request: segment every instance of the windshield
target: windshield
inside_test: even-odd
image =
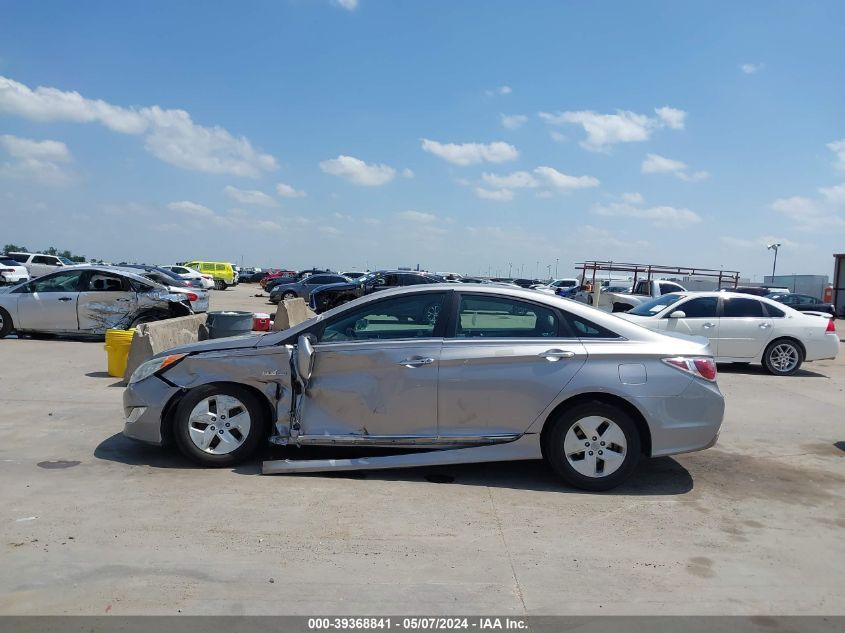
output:
[[[661,312],[666,308],[676,303],[685,297],[685,295],[675,293],[661,296],[646,302],[628,311],[629,314],[640,316],[652,316]]]
[[[68,266],[73,266],[77,264],[77,262],[75,262],[65,257],[58,257],[59,260],[64,264]]]

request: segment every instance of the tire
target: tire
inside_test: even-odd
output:
[[[296,293],[292,291],[285,291],[281,296],[282,301],[295,298],[297,297]]]
[[[804,359],[804,354],[800,345],[795,341],[791,339],[777,339],[769,344],[766,349],[763,356],[763,365],[768,372],[774,375],[781,376],[792,375],[800,369]]]
[[[590,491],[603,491],[611,489],[623,483],[635,469],[641,453],[641,441],[636,424],[629,414],[618,407],[598,401],[581,403],[563,412],[552,422],[552,428],[545,438],[544,455],[551,467],[571,486]],[[598,457],[599,450],[606,456],[613,454],[615,459],[609,460]],[[572,450],[583,447],[582,451]]]
[[[214,282],[214,288],[217,290],[225,290],[226,288],[226,284],[223,280],[219,279],[215,279]]]
[[[12,321],[11,316],[4,308],[0,308],[0,339],[6,337],[13,329],[13,325]]]
[[[266,416],[257,398],[248,390],[237,385],[225,384],[221,385],[206,385],[190,390],[177,406],[173,418],[173,434],[179,450],[193,462],[208,467],[227,467],[247,460],[255,454],[262,438],[266,436]],[[233,420],[239,419],[239,426],[219,428],[220,424],[228,424],[220,409],[222,405]],[[208,443],[205,449],[201,446],[207,439]]]

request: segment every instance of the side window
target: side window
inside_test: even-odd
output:
[[[400,282],[402,286],[416,285],[424,282],[422,277],[418,275],[406,274],[402,274],[400,277]]]
[[[42,256],[38,255],[40,256],[34,256],[31,263],[36,264],[48,264],[50,263],[47,257],[46,256]]]
[[[665,294],[677,292],[683,292],[683,288],[676,284],[668,282],[661,282],[659,285],[661,294]]]
[[[202,263],[200,268],[204,271],[209,272],[214,272],[214,267],[212,264]]]
[[[811,305],[817,303],[817,301],[815,298],[805,295],[800,295],[798,296],[799,302],[800,304],[807,305]]]
[[[43,277],[35,280],[29,284],[30,292],[37,293],[68,292],[78,292],[79,288],[82,271],[67,271]]]
[[[105,273],[95,272],[90,277],[86,286],[82,291],[107,292],[121,292],[127,289],[123,279],[117,276]]]
[[[723,317],[733,318],[756,317],[760,318],[765,316],[763,305],[760,301],[753,299],[739,298],[733,297],[724,302]]]
[[[58,258],[54,257],[48,257],[46,262],[50,265],[55,266],[60,266],[63,264],[62,263]]]
[[[394,273],[384,275],[379,279],[383,279],[384,283],[382,284],[377,283],[376,285],[382,285],[388,287],[395,287],[400,285],[399,280],[399,275]]]
[[[475,337],[492,338],[525,338],[554,337],[558,336],[558,318],[553,310],[531,303],[507,298],[469,294],[461,297],[456,333],[457,338]]]
[[[214,265],[216,271],[221,272],[226,272],[226,266],[227,265],[218,263]]]
[[[785,312],[779,308],[769,304],[764,304],[769,317],[773,317],[780,318],[785,317]]]
[[[320,285],[330,283],[334,280],[330,276],[320,275],[315,275],[305,279],[306,285]]]
[[[575,335],[580,338],[597,339],[618,339],[622,337],[606,328],[577,315],[567,313],[565,316],[570,328]]]
[[[9,257],[14,260],[20,263],[26,263],[29,258],[29,256],[28,255],[20,254],[10,254]]]
[[[686,314],[686,318],[715,318],[717,314],[718,297],[700,297],[688,301],[673,308],[673,311],[678,310],[682,311]]]
[[[423,338],[432,337],[441,314],[446,295],[444,292],[399,297],[371,303],[351,311],[338,315],[327,324],[319,338],[319,342],[325,343],[393,339]]]

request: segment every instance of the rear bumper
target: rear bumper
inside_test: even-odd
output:
[[[671,397],[648,397],[636,398],[636,404],[646,415],[651,435],[651,456],[656,457],[696,451],[712,447],[717,441],[723,420],[725,407],[724,398],[716,384],[694,379],[680,395]]]
[[[838,354],[840,346],[840,341],[836,332],[833,332],[825,334],[822,338],[815,340],[811,340],[804,343],[805,349],[805,360],[810,361],[830,359],[835,359]]]

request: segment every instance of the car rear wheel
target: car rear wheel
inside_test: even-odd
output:
[[[774,375],[784,376],[793,374],[798,371],[803,361],[803,352],[800,346],[796,342],[786,339],[781,339],[772,342],[766,349],[763,358],[763,362],[764,366],[768,372]]]
[[[0,308],[0,338],[4,338],[12,331],[13,327],[12,320],[10,314],[4,309]]]
[[[592,491],[608,490],[619,485],[628,478],[635,468],[640,456],[640,437],[635,423],[629,414],[618,407],[600,402],[587,402],[562,412],[555,421],[547,437],[544,454],[551,467],[569,484],[577,488]]]
[[[292,291],[285,291],[282,295],[282,300],[286,300],[295,298],[298,296]]]
[[[226,282],[220,279],[215,279],[214,282],[214,288],[218,290],[225,290],[227,286]]]
[[[181,452],[192,461],[205,466],[222,467],[237,464],[251,457],[256,451],[266,428],[264,413],[256,397],[247,390],[236,385],[205,385],[191,390],[180,402],[174,414],[174,437]]]

